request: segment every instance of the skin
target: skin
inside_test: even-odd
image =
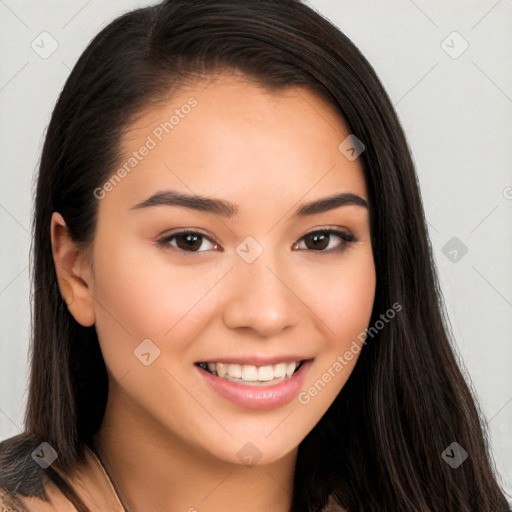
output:
[[[308,390],[349,347],[370,322],[376,281],[367,208],[350,205],[292,220],[293,211],[302,204],[340,192],[352,192],[368,201],[361,163],[348,160],[337,148],[350,133],[337,113],[322,99],[303,87],[272,93],[237,75],[221,75],[218,80],[182,88],[166,104],[145,112],[133,123],[123,140],[124,158],[140,148],[155,127],[193,96],[199,104],[118,184],[99,201],[97,229],[91,253],[93,267],[68,236],[63,218],[55,211],[51,222],[52,246],[60,289],[74,318],[84,326],[95,325],[111,383],[105,417],[95,441],[130,511],[288,511],[291,503],[292,482],[298,446],[330,406],[356,365],[357,355],[305,406],[295,399],[284,406],[268,410],[254,410],[237,405],[211,391],[193,364],[199,361],[222,360],[222,356],[297,354],[314,360],[301,390]],[[240,206],[238,216],[231,218],[170,205],[131,210],[134,205],[165,189],[226,199]],[[340,252],[326,251],[345,243],[333,234],[321,253],[303,236],[321,228],[342,229],[357,238]],[[176,238],[164,248],[156,246],[157,239],[177,228],[198,231],[210,237],[198,240],[199,252],[187,252]],[[160,356],[147,367],[134,356],[134,350],[147,337],[161,350]],[[237,254],[236,247],[250,235],[265,249],[250,265]],[[249,441],[262,453],[255,466],[244,466],[236,453]]]

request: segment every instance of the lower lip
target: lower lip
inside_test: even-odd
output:
[[[234,403],[242,407],[261,410],[277,408],[288,404],[299,392],[304,382],[305,376],[311,365],[312,360],[308,360],[303,362],[300,368],[287,380],[279,384],[264,386],[258,386],[239,384],[214,375],[203,369],[197,366],[196,367],[209,386],[217,393]]]

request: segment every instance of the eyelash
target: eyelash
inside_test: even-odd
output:
[[[357,241],[356,237],[349,233],[344,231],[333,229],[322,229],[318,230],[312,231],[302,236],[299,240],[300,241],[307,237],[314,235],[329,235],[333,234],[341,238],[343,242],[337,247],[333,249],[321,249],[317,250],[313,249],[300,249],[308,252],[312,252],[317,255],[340,253],[346,249],[350,244]],[[170,241],[179,236],[188,235],[199,235],[199,237],[208,239],[213,245],[217,245],[209,236],[202,234],[204,233],[189,230],[185,230],[166,235],[158,239],[157,240],[157,245],[165,249],[170,247]],[[188,251],[171,245],[172,248],[189,256],[194,256],[197,254],[206,251]]]

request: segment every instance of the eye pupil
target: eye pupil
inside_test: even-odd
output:
[[[177,245],[180,246],[179,240],[187,240],[183,248],[186,250],[191,250],[189,249],[195,250],[199,249],[201,245],[201,241],[202,237],[200,235],[190,234],[182,234],[176,236]],[[188,243],[192,240],[192,243]]]
[[[313,233],[306,237],[306,246],[307,244],[307,240],[313,240],[313,244],[315,246],[311,248],[315,250],[322,249],[323,249],[328,246],[329,235],[328,234],[320,233]],[[319,240],[320,240],[320,246],[316,245]],[[324,242],[327,241],[327,243],[321,243]]]
[[[349,244],[355,241],[355,238],[351,235],[341,231],[333,230],[323,230],[315,231],[303,236],[301,239],[302,243],[306,245],[306,249],[317,254],[330,254],[343,251]],[[198,253],[203,252],[200,249],[205,239],[214,244],[214,250],[218,250],[218,245],[212,242],[209,237],[198,232],[185,231],[166,236],[158,241],[158,245],[167,248],[168,246],[176,244],[175,247],[183,253]],[[328,249],[332,234],[341,239],[341,244],[334,248]]]

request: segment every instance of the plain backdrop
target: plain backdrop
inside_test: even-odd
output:
[[[512,0],[430,0],[312,0],[306,2],[336,24],[362,51],[374,67],[392,99],[406,133],[417,168],[435,258],[457,348],[489,424],[493,453],[506,490],[512,494],[512,137]],[[66,0],[0,0],[0,162],[0,440],[22,431],[28,373],[28,346],[30,335],[29,254],[34,178],[51,110],[72,67],[92,37],[112,19],[127,10],[155,3],[141,0]]]

